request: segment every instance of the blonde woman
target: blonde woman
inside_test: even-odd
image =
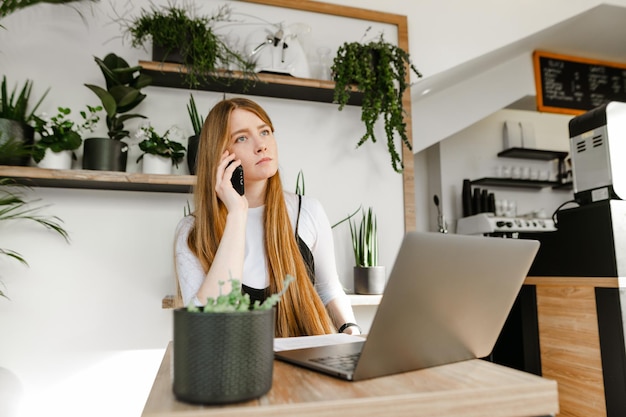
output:
[[[175,249],[177,274],[183,303],[205,304],[207,298],[218,295],[220,281],[227,281],[222,291],[230,291],[229,276],[242,281],[242,290],[261,302],[269,294],[281,291],[287,273],[295,277],[277,307],[275,333],[276,337],[285,337],[333,333],[338,331],[353,334],[360,333],[349,301],[339,281],[336,269],[332,233],[326,214],[318,200],[284,191],[278,171],[278,151],[272,123],[266,112],[255,102],[241,97],[219,102],[209,113],[202,129],[197,158],[197,181],[194,192],[195,210],[193,214],[182,219],[177,228]],[[243,168],[245,193],[241,196],[231,184],[231,178],[238,165]]]

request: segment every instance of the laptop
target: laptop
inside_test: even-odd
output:
[[[361,380],[431,367],[471,359],[487,357],[491,353],[539,247],[539,242],[534,240],[515,239],[422,232],[408,232],[404,237],[368,335],[363,341],[280,351],[275,352],[275,358],[351,381]]]

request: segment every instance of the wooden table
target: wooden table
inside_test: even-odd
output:
[[[171,342],[168,347],[143,411],[142,417],[173,416],[189,417],[200,416],[212,417],[223,416],[265,416],[269,417],[296,416],[326,417],[333,416],[350,417],[389,416],[502,417],[543,416],[556,414],[559,408],[556,382],[533,375],[477,359],[406,373],[357,382],[344,381],[275,360],[273,386],[269,393],[257,400],[226,406],[198,406],[177,401],[173,395],[172,384]]]

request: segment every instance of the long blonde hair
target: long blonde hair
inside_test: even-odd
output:
[[[310,281],[306,266],[300,253],[288,215],[280,176],[278,172],[269,179],[266,187],[264,221],[265,246],[271,294],[283,290],[283,282],[288,273],[297,279],[290,284],[277,307],[275,336],[284,337],[333,333],[334,329],[329,315]],[[195,222],[188,238],[188,244],[193,253],[198,257],[206,273],[210,268],[218,248],[226,223],[227,209],[215,192],[217,166],[223,153],[227,149],[230,136],[230,116],[233,110],[238,108],[252,112],[267,124],[273,132],[274,128],[269,117],[262,107],[253,101],[243,98],[235,98],[221,101],[212,108],[205,121],[201,132],[197,156],[197,181],[194,189],[195,211]]]

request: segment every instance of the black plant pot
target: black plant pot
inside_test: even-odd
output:
[[[0,118],[0,146],[10,141],[15,143],[15,147],[11,146],[9,155],[4,154],[0,156],[0,165],[28,166],[31,158],[31,149],[34,142],[34,128],[23,123],[8,119]]]
[[[199,140],[199,135],[193,135],[188,138],[187,155],[187,160],[189,172],[192,176],[196,174],[196,165],[197,155]]]
[[[272,385],[273,363],[274,309],[243,312],[216,313],[188,312],[186,308],[174,309],[173,370],[173,391],[178,400],[194,403],[211,404],[222,404],[245,401],[260,397],[269,391]]]
[[[183,64],[185,63],[185,58],[180,49],[176,48],[165,47],[157,44],[153,44],[152,53],[152,60],[156,62],[169,62]]]
[[[84,140],[83,161],[82,165],[83,169],[93,170],[114,171],[126,171],[126,167],[128,152],[128,145],[124,142],[107,138],[89,138]]]

